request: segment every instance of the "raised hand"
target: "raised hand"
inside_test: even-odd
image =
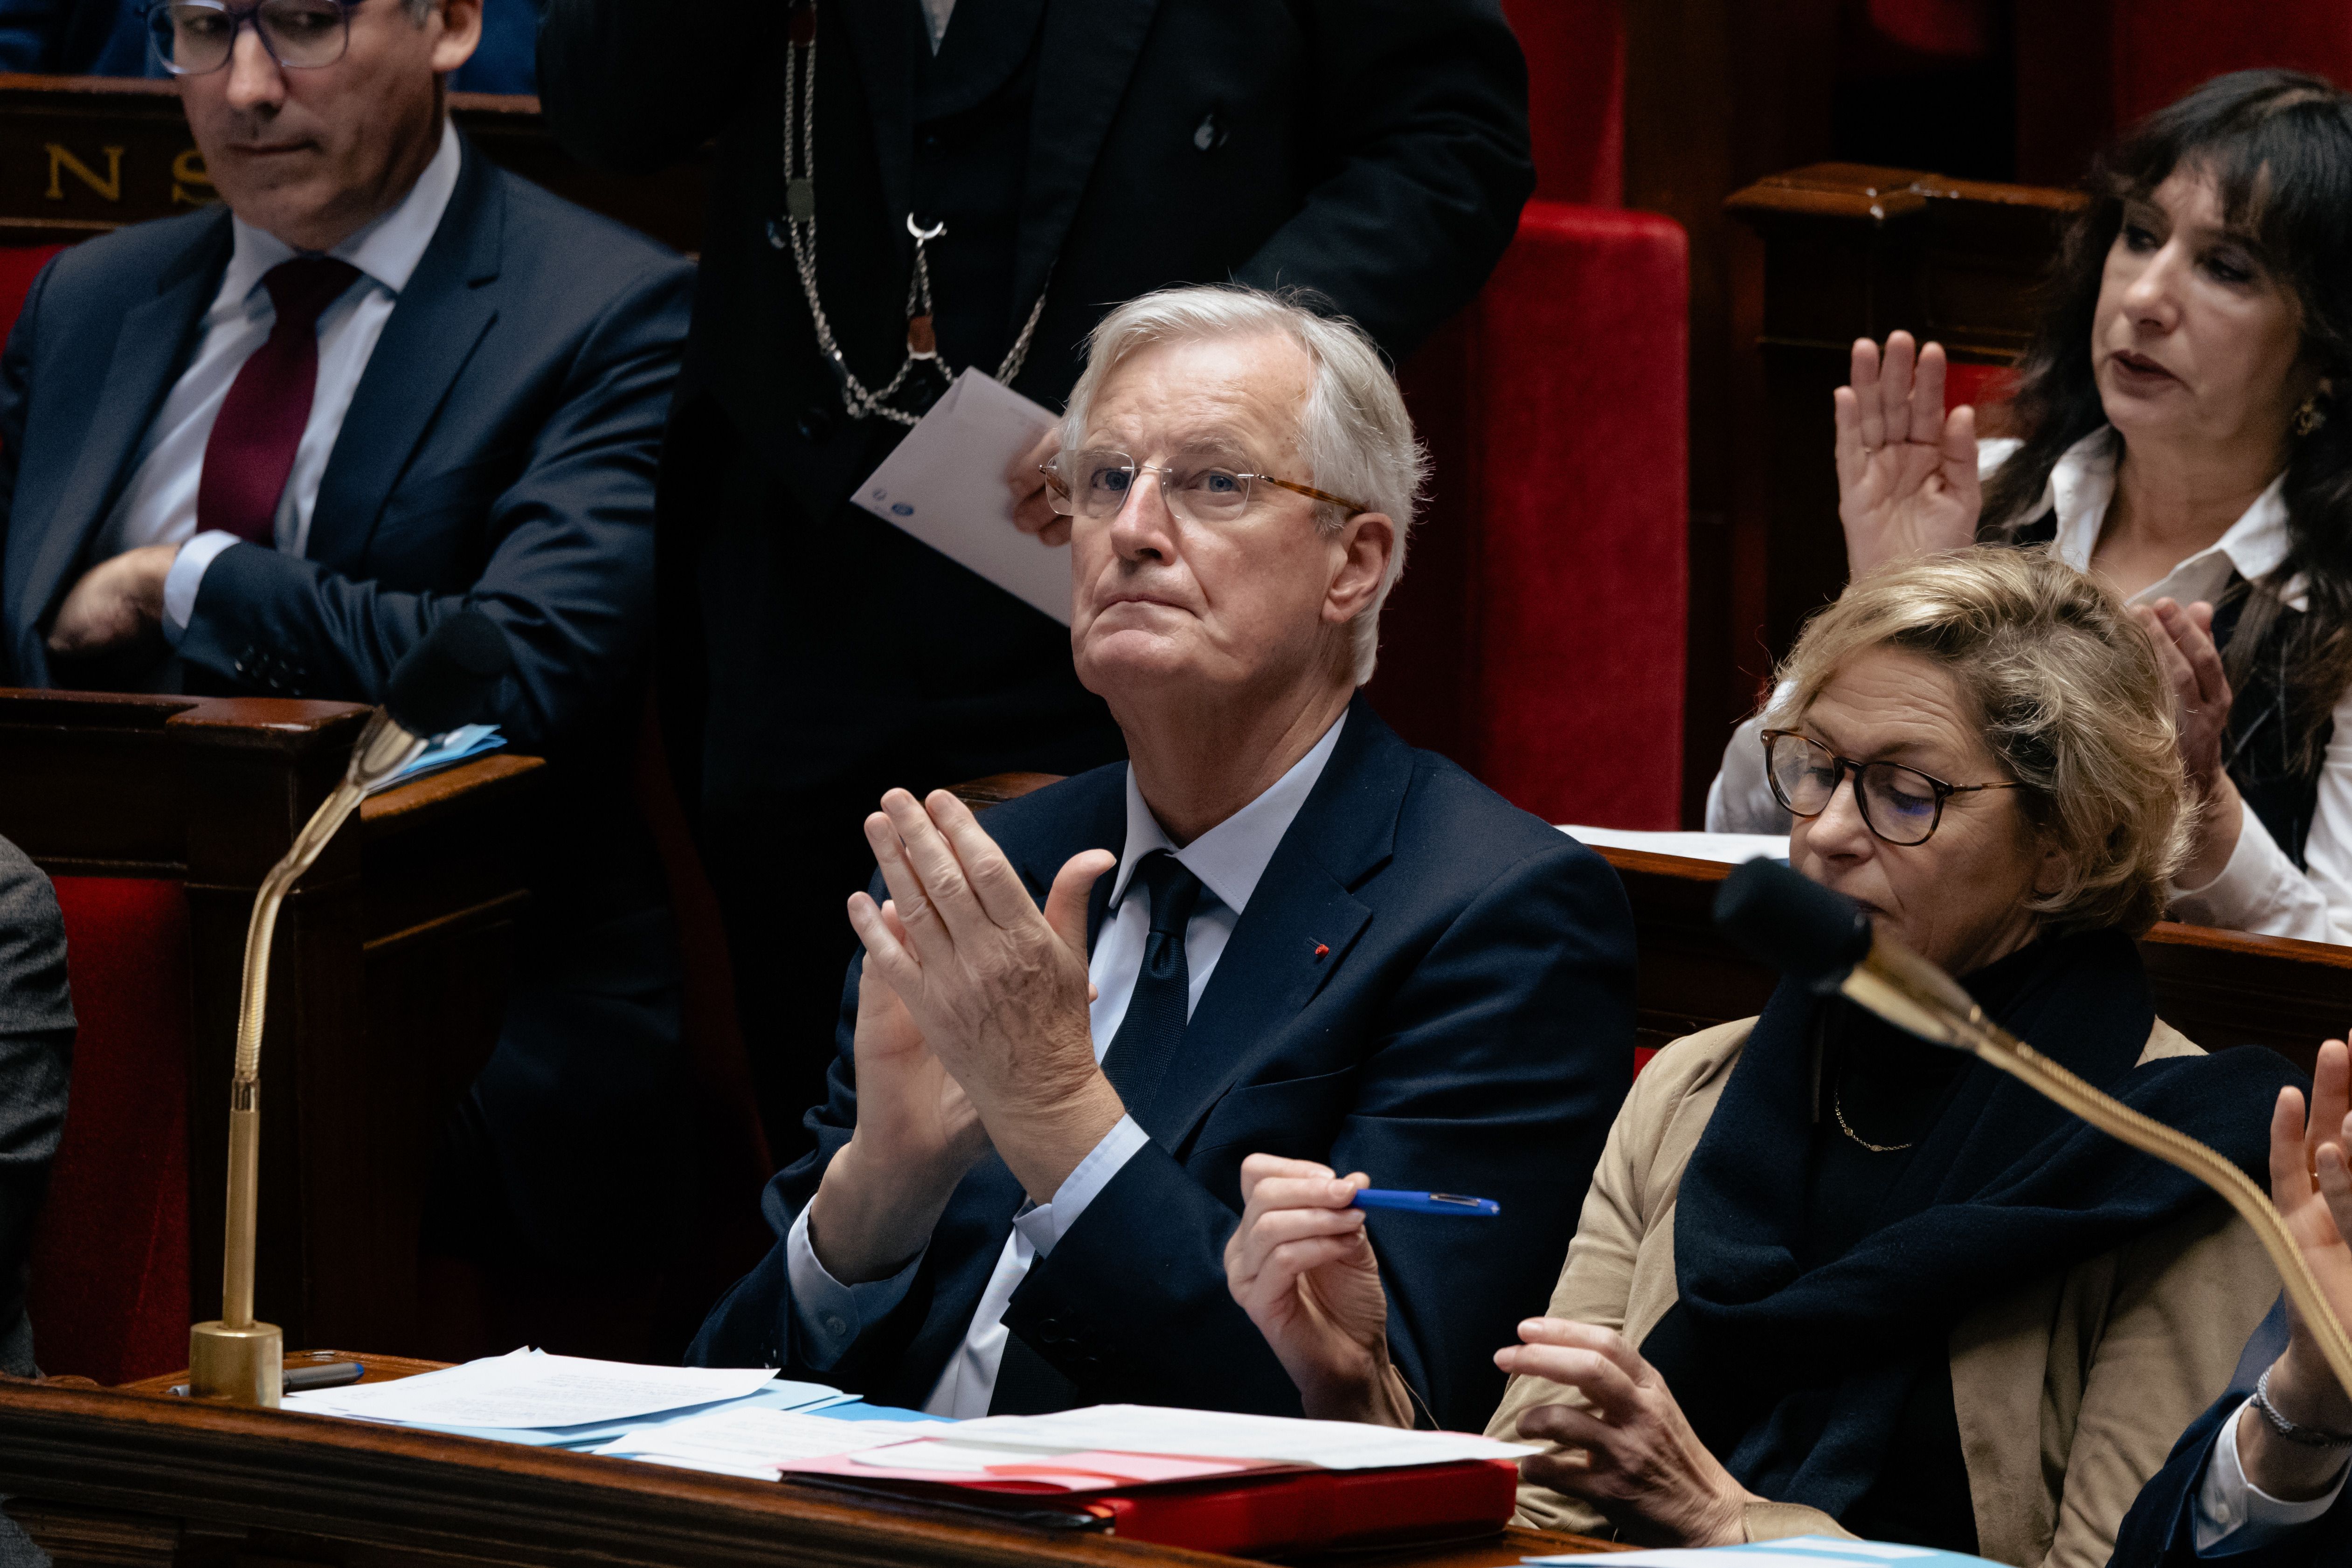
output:
[[[1247,1155],[1239,1173],[1245,1210],[1223,1253],[1230,1292],[1263,1333],[1301,1394],[1307,1416],[1409,1427],[1413,1424],[1410,1402],[1391,1373],[1385,1333],[1387,1301],[1361,1211],[1349,1207],[1354,1193],[1370,1185],[1362,1172],[1339,1178],[1328,1166],[1261,1154]]]
[[[1096,1063],[1087,1006],[1090,993],[1085,937],[1087,890],[1117,860],[1106,850],[1085,851],[1063,866],[1041,913],[1018,873],[964,804],[944,789],[922,801],[894,789],[865,825],[895,908],[890,921],[865,893],[852,896],[849,915],[871,961],[906,1007],[933,1053],[965,1091],[1000,1155],[1035,1201],[1046,1203],[1078,1162],[1117,1123],[1125,1109]]]
[[[1698,1547],[1740,1543],[1744,1540],[1743,1506],[1754,1499],[1698,1440],[1662,1378],[1620,1335],[1604,1328],[1544,1317],[1520,1323],[1522,1344],[1497,1351],[1495,1362],[1507,1375],[1536,1376],[1574,1390],[1584,1405],[1554,1404],[1531,1407],[1517,1419],[1518,1437],[1570,1445],[1561,1451],[1528,1457],[1521,1462],[1522,1479],[1595,1504],[1632,1540],[1663,1545]]]
[[[1840,517],[1848,549],[1850,578],[1861,578],[1893,563],[1965,547],[1973,542],[1981,505],[1974,410],[1968,406],[1944,411],[1946,358],[1940,345],[1931,343],[1916,354],[1909,333],[1891,333],[1884,357],[1869,339],[1857,340],[1852,350],[1851,382],[1833,392]]]
[[[2271,1181],[2274,1201],[2339,1322],[2352,1326],[2352,1054],[2342,1040],[2324,1043],[2316,1063],[2308,1121],[2303,1094],[2292,1088],[2281,1091],[2272,1131]],[[2337,1382],[2306,1322],[2289,1300],[2291,1329],[2288,1349],[2271,1368],[2267,1396],[2283,1416],[2301,1426],[2352,1434],[2352,1390]],[[2325,1494],[2345,1468],[2345,1450],[2305,1448],[2286,1442],[2252,1410],[2241,1418],[2238,1435],[2242,1463],[2251,1482],[2273,1496],[2295,1500]]]

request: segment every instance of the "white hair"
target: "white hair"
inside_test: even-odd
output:
[[[1386,574],[1371,601],[1349,624],[1355,682],[1369,682],[1376,666],[1380,612],[1404,567],[1407,541],[1428,467],[1427,453],[1417,439],[1397,382],[1374,341],[1350,319],[1311,311],[1295,292],[1276,293],[1241,286],[1185,286],[1146,294],[1111,311],[1088,336],[1088,361],[1070,395],[1062,434],[1065,454],[1075,452],[1088,425],[1092,402],[1112,373],[1133,354],[1155,343],[1271,336],[1286,337],[1304,350],[1315,365],[1314,382],[1299,423],[1298,446],[1311,472],[1298,480],[1390,517],[1395,528]],[[1342,507],[1317,501],[1314,511],[1319,527],[1336,531],[1348,518]]]

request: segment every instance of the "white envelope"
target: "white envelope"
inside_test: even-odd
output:
[[[853,497],[858,504],[1066,626],[1071,622],[1071,564],[1068,546],[1049,548],[1014,528],[1004,475],[1010,465],[1057,422],[1057,415],[979,371],[967,369]]]

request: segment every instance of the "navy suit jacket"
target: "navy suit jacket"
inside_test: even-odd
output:
[[[2191,1568],[2205,1562],[2232,1568],[2308,1568],[2352,1563],[2352,1487],[2324,1517],[2265,1548],[2200,1559],[2194,1546],[2194,1501],[2225,1421],[2235,1414],[2250,1396],[2261,1375],[2287,1348],[2288,1328],[2284,1299],[2251,1338],[2230,1387],[2184,1434],[2159,1471],[2147,1485],[2122,1523],[2109,1568]]]
[[[1498,1198],[1498,1221],[1380,1213],[1369,1220],[1391,1299],[1389,1335],[1398,1366],[1442,1425],[1482,1428],[1504,1385],[1490,1355],[1546,1303],[1610,1124],[1631,1082],[1634,943],[1630,911],[1615,874],[1596,854],[1492,793],[1451,762],[1402,742],[1360,695],[1323,776],[1279,845],[1211,977],[1142,1125],[1151,1136],[1012,1296],[1006,1324],[1093,1402],[1131,1402],[1297,1415],[1300,1398],[1226,1286],[1222,1250],[1238,1218],[1240,1161],[1259,1150],[1369,1173],[1374,1184]],[[804,1364],[782,1244],[717,1306],[688,1355],[702,1364],[776,1364],[898,1405],[919,1406],[963,1337],[1025,1195],[992,1153],[961,1181],[903,1302],[829,1369]],[[1119,764],[1079,776],[990,810],[982,822],[1042,902],[1055,872],[1075,852],[1125,843],[1125,768]],[[858,969],[851,966],[826,1103],[809,1113],[819,1148],[776,1177],[765,1196],[769,1221],[783,1235],[854,1127],[856,1111],[852,1044]],[[1088,933],[1099,930],[1113,877],[1097,883]]]
[[[211,562],[179,653],[201,677],[244,693],[381,702],[393,667],[436,623],[468,606],[487,612],[507,632],[517,663],[492,715],[521,750],[561,754],[586,744],[611,754],[633,738],[651,613],[653,473],[688,319],[691,267],[653,241],[562,201],[489,164],[468,144],[446,213],[377,340],[322,477],[304,558],[239,544]],[[58,255],[35,282],[0,361],[0,681],[26,687],[58,685],[45,638],[63,596],[91,564],[91,542],[131,476],[143,434],[194,352],[233,246],[227,209],[218,206],[100,236]]]

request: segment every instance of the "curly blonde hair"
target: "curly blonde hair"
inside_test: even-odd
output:
[[[2173,722],[2171,693],[2146,633],[2111,588],[2037,549],[1982,545],[1896,567],[1859,580],[1811,620],[1780,671],[1767,724],[1792,724],[1857,654],[1884,646],[1923,655],[1946,670],[1981,718],[1984,741],[2021,789],[2015,791],[2032,829],[2062,852],[2069,870],[2063,885],[2031,901],[2044,927],[2057,933],[2117,926],[2137,936],[2162,917],[2168,883],[2184,857],[2193,812]]]

